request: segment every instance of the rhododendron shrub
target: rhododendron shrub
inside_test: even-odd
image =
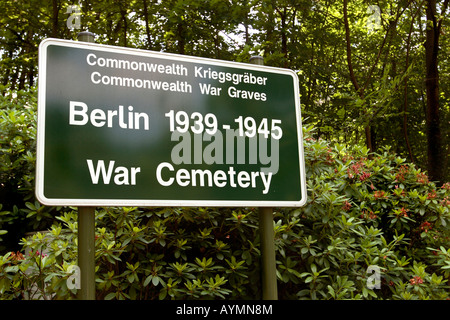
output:
[[[311,138],[313,127],[305,129],[305,153],[308,175],[308,202],[304,208],[287,211],[289,216],[297,218],[300,225],[290,232],[291,237],[281,241],[285,235],[280,235],[279,249],[284,259],[285,266],[280,265],[282,287],[289,298],[344,299],[446,299],[449,295],[450,274],[449,217],[450,183],[439,186],[429,181],[425,173],[387,149],[380,154],[368,154],[366,147],[349,147]],[[370,283],[374,276],[369,270],[371,266],[379,267],[380,284],[373,288]],[[286,219],[281,215],[276,215],[281,219]]]
[[[278,293],[279,299],[449,299],[450,266],[449,225],[450,184],[437,185],[428,179],[426,173],[386,149],[379,154],[369,154],[366,148],[357,146],[351,147],[314,138],[314,127],[303,128],[308,196],[306,206],[299,208],[274,208],[274,227],[277,264]],[[106,207],[96,209],[96,299],[261,299],[261,256],[257,208],[127,208]],[[22,251],[13,250],[0,257],[0,298],[5,299],[74,299],[78,290],[69,285],[77,258],[77,208],[48,208],[27,201],[29,212],[53,212],[53,223],[46,233],[38,233],[21,240]]]

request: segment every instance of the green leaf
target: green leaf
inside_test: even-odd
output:
[[[116,293],[114,292],[112,292],[110,293],[105,296],[105,300],[111,300],[115,298],[116,297]]]
[[[148,284],[152,281],[153,277],[153,275],[149,275],[145,280],[143,284],[144,287],[148,286]]]
[[[332,297],[336,297],[335,291],[334,290],[332,286],[328,285],[327,287],[328,291]]]
[[[38,210],[34,204],[30,202],[26,202],[25,204],[29,209],[34,211]]]

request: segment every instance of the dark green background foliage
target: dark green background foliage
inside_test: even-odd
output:
[[[450,271],[449,219],[450,193],[448,180],[449,116],[449,75],[448,0],[375,1],[380,9],[380,27],[369,32],[367,22],[371,15],[367,8],[375,3],[369,0],[339,1],[203,0],[81,1],[81,29],[69,30],[66,24],[70,2],[61,0],[21,1],[0,1],[0,86],[0,299],[46,298],[61,299],[75,298],[76,291],[66,288],[71,266],[77,263],[77,209],[68,207],[45,207],[35,201],[34,186],[36,123],[36,82],[38,77],[37,54],[39,42],[49,37],[75,40],[78,31],[87,30],[95,33],[97,43],[245,62],[254,54],[262,54],[266,65],[290,68],[299,74],[308,192],[308,203],[300,209],[274,208],[274,225],[277,255],[278,294],[280,299],[449,299]],[[96,208],[96,292],[99,299],[261,299],[258,216],[255,208]],[[367,271],[369,266],[379,266],[381,273],[380,290],[366,285],[374,274]],[[241,34],[243,42],[232,40],[231,34]],[[25,237],[26,231],[50,230]]]
[[[445,299],[449,297],[450,262],[449,217],[450,187],[448,183],[438,188],[424,172],[386,149],[380,154],[369,154],[365,147],[348,148],[344,145],[313,138],[314,126],[305,126],[304,132],[308,190],[308,203],[304,208],[274,208],[274,226],[276,246],[279,299]],[[261,291],[258,216],[255,208],[96,208],[96,291],[99,299],[261,299]],[[71,275],[70,266],[76,264],[77,250],[77,208],[50,208],[42,206],[32,200],[33,171],[34,115],[36,105],[34,97],[20,92],[18,98],[4,98],[2,112],[2,134],[2,162],[10,166],[2,168],[2,175],[8,174],[17,181],[17,197],[23,197],[13,206],[6,201],[0,217],[0,230],[19,224],[28,230],[42,228],[50,230],[21,239],[24,250],[3,248],[4,255],[0,257],[0,292],[2,299],[38,298],[68,299],[75,298],[76,290],[67,288],[67,281]],[[380,289],[369,289],[367,282],[372,273],[367,272],[368,266],[379,266],[381,273]],[[30,108],[23,118],[14,113],[16,103],[23,103]],[[28,139],[20,138],[23,131],[29,132]],[[6,135],[13,131],[16,140]],[[23,147],[28,142],[30,151]]]
[[[449,128],[449,38],[446,34],[449,24],[448,13],[450,9],[446,0],[371,1],[367,0],[341,1],[317,0],[199,0],[67,1],[63,0],[21,1],[4,0],[0,4],[2,15],[0,19],[0,83],[12,89],[24,89],[36,85],[38,73],[37,59],[39,42],[48,37],[76,40],[78,32],[88,30],[96,34],[97,43],[242,62],[248,62],[251,55],[262,54],[266,65],[293,69],[299,74],[302,114],[317,127],[314,136],[350,145],[357,143],[363,144],[378,152],[386,146],[423,169],[427,169],[433,181],[448,182]],[[81,4],[80,29],[68,29],[67,22],[75,12],[71,5]],[[375,5],[380,9],[378,23],[369,7]],[[437,85],[428,80],[438,79]],[[436,70],[437,74],[430,74],[431,70]],[[430,87],[439,90],[430,92]]]

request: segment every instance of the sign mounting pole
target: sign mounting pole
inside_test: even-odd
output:
[[[77,294],[78,299],[83,300],[95,300],[95,207],[87,206],[80,206],[78,209],[78,264],[80,268],[80,288]],[[78,40],[86,42],[94,42],[94,34],[90,32],[80,32],[78,35]]]
[[[260,240],[261,244],[262,266],[262,282],[263,300],[278,300],[277,287],[276,264],[276,254],[274,240],[273,217],[273,208],[259,207],[259,214]]]
[[[259,207],[259,214],[260,238],[261,244],[262,266],[262,296],[264,300],[278,300],[277,288],[276,267],[276,254],[274,240],[273,217],[273,209],[269,207]],[[249,61],[251,64],[263,65],[264,63],[263,57],[259,56],[252,56]]]

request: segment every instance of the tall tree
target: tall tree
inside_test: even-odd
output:
[[[428,141],[428,172],[431,179],[440,182],[444,182],[445,162],[444,157],[440,124],[439,87],[439,74],[438,65],[439,41],[442,30],[442,22],[448,6],[449,1],[445,0],[439,13],[438,14],[436,0],[426,0],[426,16],[427,20],[426,31],[425,52],[426,68],[425,81],[427,101],[426,106],[427,139]]]
[[[450,26],[447,16],[449,0],[354,0],[350,1],[316,0],[130,0],[100,1],[80,0],[65,1],[59,0],[26,1],[4,0],[0,2],[0,84],[11,89],[25,89],[36,84],[38,73],[37,62],[39,43],[48,36],[75,40],[78,32],[84,30],[94,32],[98,43],[177,53],[212,58],[247,62],[250,54],[263,54],[266,65],[294,69],[299,76],[302,114],[306,121],[317,126],[316,135],[331,140],[343,141],[349,144],[364,143],[375,152],[386,146],[403,156],[409,156],[424,169],[428,169],[431,179],[443,181],[447,179],[449,128],[443,124],[448,123],[450,99],[450,40],[446,33]],[[70,30],[67,26],[69,5],[81,4],[81,29]],[[367,8],[376,4],[380,10],[380,28],[369,32],[366,24],[369,14]],[[242,41],[234,41],[238,35],[242,35]]]

